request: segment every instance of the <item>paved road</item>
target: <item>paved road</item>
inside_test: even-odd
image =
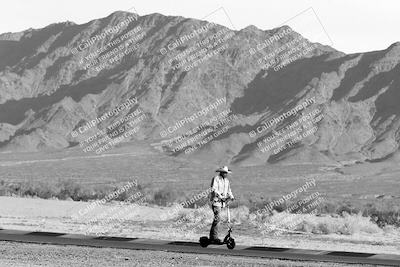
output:
[[[256,257],[270,258],[291,260],[320,261],[346,263],[371,264],[375,264],[391,266],[400,266],[400,255],[383,254],[360,253],[337,251],[309,250],[273,247],[247,246],[236,246],[234,250],[229,250],[224,246],[211,245],[206,248],[202,248],[198,243],[192,242],[158,240],[135,238],[129,238],[101,236],[100,237],[83,235],[47,232],[35,232],[23,231],[0,229],[0,240],[5,241],[30,242],[37,243],[64,245],[72,245],[98,247],[117,248],[143,250],[155,250],[177,252],[184,252],[208,254],[230,255]]]

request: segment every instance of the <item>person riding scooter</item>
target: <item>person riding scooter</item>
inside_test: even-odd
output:
[[[221,220],[220,216],[221,212],[221,209],[226,207],[226,202],[234,199],[230,186],[230,183],[227,177],[229,173],[233,172],[227,168],[229,167],[225,166],[216,170],[219,174],[212,179],[211,184],[211,197],[210,199],[212,203],[212,208],[214,215],[214,219],[210,231],[210,242],[217,244],[222,244],[223,242],[218,238],[219,230],[219,225]]]

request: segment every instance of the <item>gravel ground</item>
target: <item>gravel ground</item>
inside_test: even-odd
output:
[[[315,267],[326,266],[335,267],[350,266],[354,267],[361,266],[371,266],[369,265],[353,265],[332,263],[287,261],[245,257],[229,256],[222,256],[200,254],[184,253],[176,253],[161,251],[131,250],[123,249],[99,248],[75,246],[44,245],[14,242],[4,242],[0,241],[0,266],[23,267],[50,266],[54,267],[59,266],[67,267],[80,266],[163,266],[222,266],[226,267],[231,266],[278,266],[289,267],[306,266]]]

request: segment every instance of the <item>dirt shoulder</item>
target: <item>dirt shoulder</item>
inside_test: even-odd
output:
[[[370,265],[351,265],[334,263],[312,262],[287,261],[233,256],[222,256],[200,254],[184,253],[177,253],[161,251],[130,250],[124,249],[98,248],[75,246],[46,245],[14,242],[0,242],[0,266],[21,267],[51,266],[53,267],[96,266],[153,266],[157,267],[162,266],[262,266],[289,266],[293,267],[302,266],[316,267],[323,266],[336,267],[349,266],[353,267],[362,266],[372,266]]]

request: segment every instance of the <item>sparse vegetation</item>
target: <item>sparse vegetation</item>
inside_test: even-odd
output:
[[[0,181],[0,195],[5,196],[34,197],[46,199],[50,199],[54,198],[62,200],[71,199],[75,201],[86,201],[100,199],[117,190],[120,187],[108,185],[104,185],[85,187],[83,185],[72,180],[62,180],[56,183],[44,182],[40,181],[36,183],[31,182],[9,183],[5,183],[4,181]],[[114,200],[124,201],[129,198],[131,194],[130,191],[135,191],[143,189],[139,184],[137,188],[131,188],[127,191],[123,192],[117,196]]]
[[[376,232],[378,228],[383,229],[388,226],[400,227],[400,207],[399,202],[387,200],[377,200],[373,202],[366,202],[332,200],[325,201],[318,206],[318,214],[324,216],[315,216],[307,217],[307,214],[294,214],[297,216],[306,216],[302,220],[296,227],[296,231],[327,234],[331,233],[348,234],[356,233],[360,231],[367,232]],[[40,181],[35,183],[30,182],[10,183],[0,180],[0,195],[6,196],[35,197],[47,199],[54,198],[62,200],[71,199],[75,201],[86,201],[104,198],[107,195],[117,190],[120,187],[108,185],[86,186],[72,180],[61,180],[55,183],[45,182]],[[119,195],[113,200],[122,201],[127,199],[131,196],[133,191],[141,191],[146,197],[147,203],[162,206],[170,206],[176,203],[189,200],[195,193],[187,193],[168,186],[160,188],[154,188],[149,184],[139,186]],[[252,221],[251,214],[255,214],[255,211],[262,208],[268,203],[274,200],[273,198],[264,199],[252,197],[253,196],[240,196],[240,202],[232,203],[233,213],[241,210],[240,218],[233,216],[234,220],[245,221]],[[296,203],[296,201],[288,201],[281,205],[273,206],[274,214],[284,213],[287,208]],[[191,208],[198,207],[208,204],[208,197],[204,197],[187,207]],[[272,214],[263,214],[260,216],[256,216],[255,221],[261,222],[266,220]],[[297,211],[293,209],[293,214]]]

